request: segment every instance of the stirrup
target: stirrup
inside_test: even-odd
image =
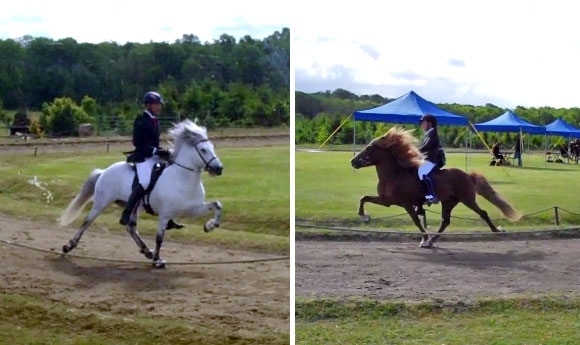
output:
[[[426,195],[425,198],[428,203],[433,204],[437,204],[439,201],[437,197],[430,195]]]

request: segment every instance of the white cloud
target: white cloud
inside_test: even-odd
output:
[[[203,41],[211,41],[223,33],[231,34],[235,37],[248,34],[255,38],[261,38],[290,25],[289,13],[282,11],[258,10],[265,5],[260,1],[243,1],[185,2],[173,0],[156,1],[142,0],[138,2],[106,0],[88,3],[79,1],[66,1],[62,0],[38,1],[14,1],[0,11],[0,38],[15,38],[30,34],[36,36],[40,34],[48,35],[55,40],[71,36],[80,42],[92,42],[115,41],[119,43],[132,42],[166,41],[172,42],[186,34],[195,34]],[[232,31],[220,31],[223,27]],[[269,6],[277,3],[268,1]]]
[[[430,99],[436,102],[455,102],[465,95],[473,105],[502,100],[504,108],[518,105],[566,107],[579,106],[576,85],[580,79],[580,35],[580,24],[575,17],[573,2],[557,0],[551,1],[412,1],[384,2],[380,8],[373,3],[362,0],[347,6],[312,3],[292,28],[295,34],[294,60],[297,72],[296,88],[308,91],[321,91],[309,89],[309,85],[320,85],[321,81],[329,80],[329,90],[340,86],[341,80],[333,80],[330,71],[340,70],[339,65],[352,72],[343,85],[358,85],[359,90],[350,90],[356,93],[375,87],[378,93],[381,89],[389,89],[400,93],[382,95],[395,98],[412,89],[421,89],[425,98],[436,96],[441,99]],[[376,59],[365,51],[369,47],[378,54]],[[462,62],[464,66],[450,63],[451,59]],[[437,91],[438,85],[448,89]],[[402,77],[414,75],[411,80]],[[447,80],[444,84],[435,81]]]

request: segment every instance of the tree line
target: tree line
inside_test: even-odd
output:
[[[354,111],[372,108],[390,102],[394,98],[386,98],[379,95],[358,95],[343,89],[337,89],[333,91],[310,93],[296,91],[295,96],[296,103],[295,136],[295,144],[322,144],[336,129],[340,128],[327,143],[333,145],[352,144],[354,140],[354,132],[356,131],[356,144],[365,144],[374,138],[385,133],[393,124],[357,121],[355,130],[352,118],[344,122]],[[576,128],[580,127],[580,108],[527,107],[517,106],[512,111],[525,120],[536,125],[544,126],[557,119],[561,118]],[[466,117],[473,124],[484,122],[492,119],[504,113],[507,109],[489,103],[482,106],[478,106],[452,103],[454,104],[435,104],[442,109]],[[446,147],[461,147],[465,146],[466,131],[465,127],[449,126],[440,126],[439,131],[440,136]],[[487,144],[498,141],[504,146],[514,146],[517,139],[517,133],[503,133],[479,132]],[[533,148],[542,148],[544,144],[544,137],[535,135],[530,137],[529,145]],[[485,148],[483,143],[476,138],[472,140],[473,148]],[[407,128],[419,128],[415,125],[403,125]],[[563,142],[563,138],[555,140]]]
[[[41,119],[30,119],[28,111],[41,111],[44,116],[43,123],[36,124],[48,134],[59,135],[72,135],[70,131],[54,130],[53,126],[54,110],[69,109],[60,121],[68,121],[76,126],[78,121],[88,121],[96,125],[100,131],[114,130],[122,132],[142,109],[141,100],[145,91],[158,90],[166,102],[162,116],[169,122],[185,118],[197,118],[200,123],[209,127],[224,126],[270,126],[289,125],[290,31],[286,27],[263,39],[255,39],[248,35],[238,40],[225,33],[212,42],[201,42],[197,36],[188,34],[172,43],[159,42],[119,44],[115,42],[81,43],[72,38],[53,40],[48,38],[27,36],[16,39],[0,39],[0,121],[17,126],[32,126],[32,122]],[[85,104],[91,104],[91,115],[82,106],[83,100]]]

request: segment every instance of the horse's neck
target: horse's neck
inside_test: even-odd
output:
[[[376,165],[377,175],[382,178],[395,179],[400,173],[404,171],[404,169],[397,169],[392,167],[394,167],[396,163],[392,162],[383,162],[381,163]]]
[[[193,168],[186,163],[187,159],[182,158],[181,159],[179,155],[173,159],[178,164],[173,164],[166,169],[172,169],[172,175],[180,181],[188,181],[184,184],[185,188],[190,187],[194,189],[198,187],[201,183],[201,171],[197,170],[193,171],[186,168]]]

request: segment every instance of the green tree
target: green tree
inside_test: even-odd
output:
[[[81,106],[77,105],[71,98],[64,97],[62,98],[55,98],[53,102],[49,104],[46,104],[42,111],[41,124],[51,136],[65,136],[78,135],[78,128],[81,123],[89,123],[93,122],[93,118],[90,117]],[[90,105],[90,99],[85,102]]]

